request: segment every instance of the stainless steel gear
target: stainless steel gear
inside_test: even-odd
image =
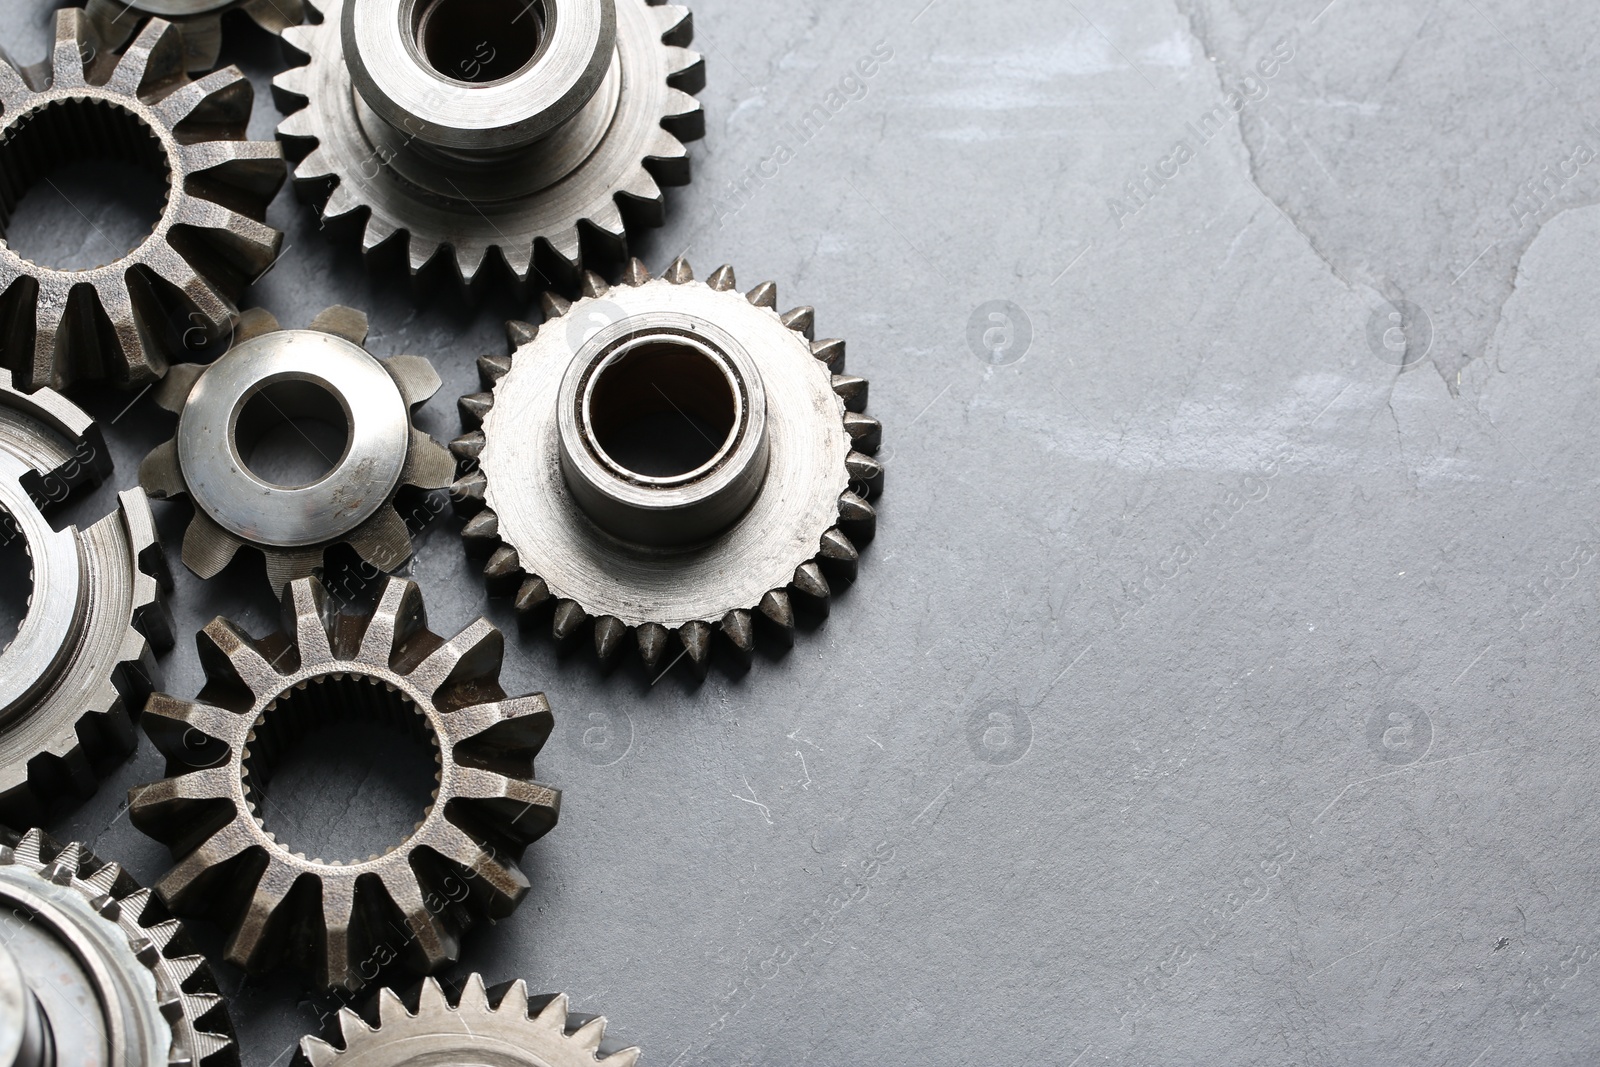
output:
[[[16,369],[25,388],[62,387],[81,378],[130,385],[161,376],[172,358],[206,340],[219,340],[234,323],[237,294],[275,260],[283,234],[265,223],[266,208],[285,178],[278,144],[244,140],[254,92],[248,80],[233,66],[191,82],[184,70],[182,41],[172,24],[151,20],[120,57],[99,49],[83,9],[58,10],[52,56],[37,66],[19,69],[0,57],[0,238],[22,194],[59,164],[76,159],[116,158],[166,174],[168,193],[159,220],[140,244],[117,260],[88,270],[60,270],[24,259],[0,239],[0,364]]]
[[[21,836],[0,827],[0,1065],[20,1067],[238,1067],[239,1057],[227,1011],[204,957],[195,952],[183,928],[116,863],[104,863],[76,842],[62,847],[36,828]]]
[[[390,964],[417,972],[433,971],[458,957],[460,935],[477,917],[501,918],[513,911],[530,885],[516,864],[526,846],[556,825],[560,793],[533,780],[533,761],[552,727],[550,708],[542,694],[508,698],[497,682],[504,638],[482,618],[448,641],[428,631],[420,592],[410,580],[389,579],[373,614],[365,618],[331,615],[321,583],[304,578],[291,584],[283,597],[284,631],[255,641],[226,619],[215,619],[196,638],[208,681],[195,703],[157,693],[146,706],[145,729],[167,757],[168,778],[130,792],[130,814],[135,825],[169,846],[178,862],[155,889],[176,911],[206,911],[228,927],[227,959],[255,973],[287,961],[322,988],[357,988]],[[383,854],[357,860],[310,859],[264,825],[261,810],[275,763],[288,745],[320,727],[342,719],[407,731],[433,747],[438,766],[436,794],[410,835]]]
[[[180,415],[174,437],[151,452],[140,468],[140,483],[154,499],[188,496],[195,507],[183,544],[183,562],[202,579],[215,576],[247,545],[263,554],[268,576],[277,590],[321,566],[326,549],[345,543],[380,571],[392,571],[411,556],[410,530],[394,504],[402,486],[441,490],[451,484],[456,468],[451,454],[411,423],[411,413],[437,391],[441,381],[429,361],[416,355],[377,359],[363,348],[369,325],[365,313],[338,305],[319,314],[305,330],[285,330],[267,313],[254,308],[242,316],[233,347],[213,364],[176,366],[156,395],[158,403]],[[252,471],[247,460],[255,439],[273,426],[302,417],[332,423],[344,429],[347,445],[325,474],[308,484],[279,485]]]
[[[183,37],[186,68],[192,72],[208,71],[216,65],[222,42],[222,17],[230,12],[241,11],[264,29],[275,34],[304,20],[304,0],[87,0],[86,10],[108,47],[121,48],[147,17],[163,18],[177,26]]]
[[[154,651],[171,645],[171,629],[162,594],[170,580],[145,495],[135,489],[120,494],[117,510],[86,529],[52,527],[48,512],[82,486],[104,480],[111,459],[97,427],[85,413],[49,389],[23,395],[0,371],[0,540],[20,538],[32,565],[26,614],[9,645],[0,646],[0,820],[19,827],[39,823],[57,801],[80,800],[94,791],[98,777],[133,751],[137,738],[132,724],[152,686]]]
[[[599,657],[610,660],[631,631],[648,666],[655,669],[675,637],[697,668],[705,670],[716,629],[742,654],[754,649],[754,620],[765,619],[783,640],[793,641],[793,601],[826,610],[831,593],[828,576],[853,578],[860,543],[872,537],[884,468],[872,457],[882,436],[879,422],[865,415],[867,382],[844,374],[844,341],[812,341],[812,308],[778,314],[772,282],[739,294],[732,269],[724,265],[701,285],[681,258],[656,280],[634,259],[615,288],[589,273],[578,303],[546,295],[544,325],[509,324],[512,355],[479,360],[486,391],[461,399],[465,433],[450,446],[467,470],[452,488],[469,549],[486,556],[490,592],[514,593],[519,613],[551,612],[556,639],[569,639],[591,623]],[[648,434],[662,420],[688,420],[706,441],[702,451],[665,467]],[[623,459],[619,447],[642,429],[648,435],[642,456]]]
[[[285,30],[284,40],[308,60],[275,79],[275,96],[286,115],[278,134],[294,159],[296,190],[320,204],[324,221],[356,231],[365,252],[398,258],[415,278],[432,264],[453,261],[455,278],[471,290],[505,266],[521,291],[574,281],[585,249],[616,259],[626,253],[625,226],[660,225],[665,215],[661,186],[690,180],[685,142],[704,135],[703,112],[692,94],[705,84],[702,57],[686,49],[693,28],[687,8],[636,0],[322,0],[323,22]]]
[[[346,1007],[338,1013],[341,1047],[314,1035],[301,1039],[297,1061],[303,1067],[415,1067],[425,1064],[472,1064],[478,1067],[612,1067],[633,1067],[642,1051],[635,1046],[600,1055],[607,1022],[604,1017],[570,1018],[567,998],[563,993],[531,1002],[525,981],[519,980],[487,990],[481,974],[469,975],[459,997],[452,1001],[434,979],[426,979],[408,1002],[387,987],[379,992],[373,1025]]]

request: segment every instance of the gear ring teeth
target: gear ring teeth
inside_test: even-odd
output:
[[[216,576],[246,546],[262,554],[269,582],[278,590],[320,568],[328,550],[343,544],[380,572],[391,572],[411,556],[411,530],[395,504],[402,490],[445,490],[455,478],[456,462],[449,451],[415,426],[412,414],[438,390],[441,382],[431,363],[422,357],[402,355],[379,360],[364,349],[369,320],[360,310],[336,305],[321,312],[304,330],[284,330],[268,313],[252,310],[240,319],[247,336],[215,363],[176,372],[157,397],[161,405],[181,414],[174,437],[151,452],[140,468],[141,485],[156,500],[188,496],[196,506],[184,539],[183,562],[201,578]],[[344,420],[346,452],[315,480],[303,485],[276,485],[227,458],[243,452],[239,437],[256,395],[266,399],[269,419],[316,418],[331,400],[339,411],[322,417]],[[315,522],[277,529],[252,501],[266,494],[290,502],[320,502]],[[268,379],[316,386],[289,393],[273,393],[257,384]],[[236,402],[240,405],[237,420],[229,415]]]
[[[657,280],[635,259],[626,264],[616,286],[591,274],[576,302],[548,293],[542,301],[547,320],[541,326],[508,323],[509,356],[483,357],[478,363],[485,390],[460,399],[463,433],[450,445],[460,473],[451,490],[468,554],[482,560],[489,594],[510,596],[521,623],[548,623],[553,640],[567,648],[589,636],[601,664],[611,666],[631,641],[651,673],[682,658],[703,677],[718,644],[743,661],[752,655],[760,632],[782,647],[793,643],[797,607],[814,616],[826,616],[837,587],[856,580],[862,548],[876,535],[875,498],[882,492],[883,464],[872,456],[881,439],[881,424],[864,413],[869,392],[866,378],[843,375],[844,341],[811,341],[814,313],[808,306],[779,315],[777,286],[767,281],[740,293],[732,267],[722,266],[697,284],[692,267],[680,256]],[[523,490],[556,464],[545,459],[559,434],[551,423],[520,426],[514,436],[544,444],[528,450],[497,439],[496,406],[505,393],[524,424],[553,398],[552,376],[561,376],[600,328],[621,339],[643,335],[650,310],[673,298],[682,292],[711,325],[736,331],[744,343],[777,346],[796,378],[816,395],[815,405],[837,412],[831,432],[811,431],[836,450],[826,497],[816,502],[814,532],[769,584],[687,617],[652,608],[654,589],[626,588],[608,600],[606,590],[574,581],[553,544],[584,544],[583,552],[630,552],[626,538],[608,534],[575,498],[564,469],[529,492]],[[693,552],[715,557],[718,546],[758,514],[753,510]],[[561,532],[548,538],[528,536],[535,513]],[[657,583],[679,582],[667,562]],[[785,394],[784,418],[794,417],[792,395]]]
[[[177,27],[182,37],[182,62],[190,73],[209,71],[216,65],[222,42],[222,17],[238,9],[262,29],[276,35],[304,20],[305,8],[304,0],[191,0],[192,12],[180,14],[173,11],[171,5],[161,5],[163,16]],[[88,0],[85,13],[107,48],[120,49],[130,40],[145,20],[153,15],[150,5],[137,0]]]
[[[147,709],[146,730],[167,759],[168,778],[130,791],[130,815],[137,827],[169,846],[177,863],[155,888],[175,911],[201,910],[221,919],[230,932],[226,957],[254,974],[285,964],[305,973],[317,988],[357,988],[373,976],[361,961],[376,959],[412,973],[430,972],[458,958],[461,934],[478,918],[504,918],[518,905],[530,885],[516,863],[526,846],[555,826],[561,794],[532,779],[533,761],[551,731],[550,706],[541,694],[508,698],[497,682],[504,644],[499,631],[482,619],[449,641],[429,631],[421,595],[413,582],[390,578],[370,616],[334,616],[326,592],[316,579],[300,579],[283,594],[281,632],[255,640],[224,619],[215,620],[197,639],[207,680],[196,702],[157,694]],[[437,789],[414,831],[383,853],[347,862],[308,858],[267,829],[256,811],[273,762],[287,745],[327,719],[342,715],[386,717],[431,741],[438,766]],[[314,936],[286,943],[279,931],[311,929]],[[409,933],[395,945],[387,915]],[[314,894],[293,888],[315,884]]]
[[[76,381],[103,380],[129,387],[160,377],[200,341],[218,341],[234,324],[237,295],[276,260],[283,234],[265,223],[267,206],[284,180],[280,150],[271,143],[245,140],[254,90],[234,66],[192,81],[184,71],[181,40],[174,25],[155,18],[146,23],[120,56],[100,52],[90,20],[80,8],[57,11],[55,48],[45,62],[22,71],[0,58],[0,178],[20,193],[41,177],[55,159],[113,157],[166,175],[167,196],[155,227],[138,245],[109,262],[87,270],[64,270],[32,262],[0,241],[0,365],[12,368],[27,389],[62,388]]]

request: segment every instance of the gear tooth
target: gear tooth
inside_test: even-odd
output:
[[[697,93],[703,90],[706,84],[705,60],[701,53],[678,46],[669,46],[667,50],[668,82],[670,86],[686,93]]]
[[[610,285],[599,275],[592,271],[585,271],[582,278],[581,291],[584,297],[592,299],[602,299],[610,292]]]
[[[565,315],[571,307],[571,302],[557,293],[546,291],[539,296],[540,307],[546,321]]]
[[[618,257],[626,246],[626,227],[619,206],[614,198],[596,207],[585,220],[609,247],[612,258]]]
[[[451,453],[459,463],[473,464],[478,460],[486,443],[486,439],[482,430],[478,429],[463,434],[451,441],[448,447]]]
[[[553,637],[558,641],[563,641],[574,635],[590,618],[579,604],[572,600],[564,599],[557,602],[552,627]]]
[[[815,561],[809,561],[796,568],[792,584],[796,591],[813,600],[825,602],[831,595],[830,587]]]
[[[669,283],[682,285],[694,281],[693,270],[685,257],[679,255],[670,265],[664,277]]]
[[[636,638],[641,656],[648,670],[653,673],[657,670],[664,654],[672,632],[659,623],[647,622],[636,627]]]
[[[853,487],[862,498],[873,499],[881,493],[885,475],[884,465],[876,458],[863,453],[853,451],[846,457],[846,467]]]
[[[778,296],[776,283],[768,280],[759,284],[747,293],[747,299],[754,306],[776,309]]]
[[[838,527],[826,531],[822,536],[819,551],[819,561],[827,565],[830,571],[848,581],[853,581],[857,575],[859,559],[859,552],[850,540]]]
[[[514,608],[520,616],[529,616],[550,601],[551,594],[547,584],[542,578],[536,575],[532,575],[525,578],[517,592],[513,604]]]
[[[310,1067],[337,1067],[337,1060],[341,1051],[320,1037],[308,1035],[302,1038],[299,1047],[300,1054]]]
[[[493,550],[483,569],[487,589],[491,596],[507,595],[520,585],[523,575],[517,550],[507,545],[502,545]]]
[[[470,554],[482,558],[491,555],[499,546],[499,525],[497,513],[486,507],[464,523],[461,535]]]
[[[347,1007],[341,1007],[338,1012],[338,1023],[340,1032],[346,1047],[364,1035],[374,1033],[374,1028],[370,1027],[356,1012]]]
[[[434,977],[427,977],[420,987],[418,1003],[418,1016],[423,1017],[452,1010],[449,1000],[441,984]]]
[[[60,885],[68,885],[78,876],[85,857],[85,850],[81,843],[74,841],[64,846],[49,863],[44,866],[40,872],[48,881]]]
[[[814,339],[814,326],[815,312],[812,306],[799,306],[781,315],[781,320],[786,327],[804,336],[808,341]]]
[[[715,270],[705,283],[714,290],[721,291],[727,291],[735,289],[737,285],[734,271],[731,265],[725,264]]]
[[[365,312],[358,309],[342,305],[333,305],[317,314],[310,322],[308,329],[342,338],[360,346],[364,346],[370,329],[369,319]]]
[[[492,409],[494,400],[492,392],[479,392],[462,396],[458,401],[458,409],[463,429],[471,429],[479,427]]]
[[[293,580],[284,591],[282,603],[285,630],[294,634],[296,644],[300,652],[302,666],[334,660],[327,623],[328,609],[326,590],[320,581],[310,577]]]
[[[648,9],[657,22],[663,43],[672,46],[685,47],[693,41],[693,20],[691,10],[683,5],[665,4]]]
[[[615,655],[628,631],[628,626],[614,616],[605,616],[596,620],[594,631],[594,639],[596,651],[602,662],[609,662]]]
[[[636,1067],[642,1051],[638,1046],[631,1046],[611,1054],[602,1061],[608,1067]]]
[[[753,618],[749,610],[737,609],[727,613],[721,623],[721,630],[739,652],[747,655],[753,651],[754,643]]]
[[[520,1019],[528,1018],[529,1002],[529,996],[526,982],[518,978],[507,987],[496,1007],[497,1011],[512,1013]]]
[[[844,426],[851,439],[852,447],[856,450],[868,454],[876,452],[881,445],[882,433],[881,423],[876,419],[858,412],[846,411],[844,421]]]
[[[631,257],[628,261],[624,270],[622,278],[623,284],[636,287],[646,284],[650,279],[650,275],[644,263],[636,257]]]
[[[840,526],[848,532],[854,541],[862,543],[869,542],[875,536],[876,526],[876,512],[872,505],[854,492],[847,490],[840,496],[839,503]]]
[[[604,1036],[606,1025],[606,1020],[603,1016],[594,1018],[587,1022],[571,1035],[570,1039],[576,1047],[592,1054],[597,1051]]]
[[[819,341],[813,341],[811,345],[812,354],[827,365],[833,374],[842,374],[845,368],[846,342],[840,339],[826,339]]]
[[[449,491],[453,503],[458,513],[465,515],[474,514],[484,506],[485,495],[487,487],[487,478],[481,470],[472,470],[460,477],[450,486]]]
[[[566,1028],[568,1012],[568,997],[563,993],[558,993],[550,1000],[532,1021],[538,1027],[555,1036],[564,1036]]]
[[[832,378],[832,389],[843,400],[847,410],[858,413],[863,412],[868,403],[869,385],[867,379],[856,376],[834,374]]]
[[[111,895],[116,883],[122,872],[121,864],[115,862],[106,862],[98,870],[83,879],[87,886],[99,894]]]
[[[22,836],[12,850],[14,861],[25,866],[38,867],[43,863],[44,836],[43,831],[37,828],[30,828]]]
[[[761,615],[771,623],[774,631],[781,641],[792,645],[795,626],[795,620],[790,599],[785,590],[771,590],[763,596],[758,608]]]
[[[488,1014],[490,1010],[485,982],[481,973],[475,971],[467,977],[462,990],[458,1008],[463,1012],[471,1011],[481,1014]]]
[[[698,675],[704,677],[709,663],[711,648],[711,626],[703,621],[692,621],[679,627],[678,632],[679,638]]]
[[[537,335],[538,327],[531,323],[521,320],[508,320],[506,324],[506,330],[509,349],[513,352],[522,347],[533,342]],[[510,360],[509,356],[505,359],[508,368]]]

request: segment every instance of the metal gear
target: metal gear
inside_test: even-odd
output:
[[[181,925],[116,863],[104,863],[76,842],[62,847],[35,828],[21,836],[0,827],[0,1064],[12,1067],[236,1067],[240,1063],[231,1022],[208,965],[194,949]]]
[[[275,591],[321,566],[326,549],[345,543],[380,571],[392,571],[411,556],[410,529],[394,504],[402,486],[441,490],[451,484],[456,468],[450,453],[412,423],[410,414],[436,392],[441,382],[430,362],[421,356],[373,357],[363,346],[369,328],[365,313],[338,305],[319,314],[305,330],[283,330],[270,314],[255,308],[243,314],[233,347],[213,364],[176,366],[156,394],[157,403],[180,415],[174,437],[153,450],[140,467],[140,482],[153,499],[189,496],[195,509],[183,543],[183,562],[202,579],[215,576],[247,545],[261,552]],[[252,472],[244,457],[254,438],[272,426],[294,418],[312,418],[343,426],[348,444],[326,475],[306,485],[278,485]]]
[[[276,34],[305,20],[304,0],[88,0],[85,9],[108,48],[118,49],[131,38],[141,22],[148,17],[162,18],[176,25],[183,37],[186,68],[191,72],[209,71],[216,65],[222,42],[222,16],[236,10],[243,12],[262,28]]]
[[[531,1003],[525,981],[519,980],[487,990],[481,973],[468,976],[459,998],[453,1002],[434,979],[426,979],[408,1002],[387,987],[379,991],[373,1026],[348,1007],[338,1013],[342,1048],[314,1035],[302,1038],[296,1062],[302,1067],[403,1067],[426,1064],[470,1064],[496,1067],[633,1067],[641,1052],[634,1046],[599,1056],[607,1022],[603,1016],[580,1021],[568,1017],[568,999],[563,993]]]
[[[390,963],[414,972],[432,971],[458,958],[460,934],[477,918],[501,919],[515,909],[530,885],[516,864],[526,846],[556,825],[560,793],[533,780],[533,760],[551,730],[552,717],[543,694],[508,698],[497,682],[503,647],[502,633],[482,618],[448,641],[428,631],[421,596],[414,582],[390,578],[372,616],[331,616],[323,587],[314,578],[294,581],[283,596],[284,631],[255,641],[226,619],[215,619],[196,638],[207,681],[196,703],[157,693],[146,707],[144,727],[167,758],[167,778],[129,793],[133,824],[169,846],[178,862],[155,889],[176,912],[205,910],[228,927],[226,958],[254,974],[286,961],[322,988],[357,988]],[[433,746],[439,770],[434,798],[411,834],[384,854],[347,862],[309,858],[265,828],[259,811],[275,762],[291,742],[341,718],[401,728]],[[389,941],[396,929],[406,931],[403,945]]]
[[[117,510],[86,529],[54,530],[47,513],[82,486],[101,482],[110,470],[110,456],[94,420],[52,390],[23,394],[0,371],[0,541],[20,537],[31,564],[31,587],[26,614],[9,645],[0,646],[0,821],[26,827],[42,820],[57,800],[81,800],[94,791],[98,778],[135,750],[133,722],[151,688],[155,668],[153,652],[171,645],[171,625],[162,594],[171,582],[145,495],[136,489],[121,493]]]
[[[544,325],[508,324],[512,355],[479,360],[487,391],[460,400],[465,433],[450,446],[466,470],[452,488],[469,551],[489,557],[484,569],[492,593],[514,593],[518,613],[552,612],[555,638],[570,639],[591,622],[596,652],[609,661],[632,631],[648,668],[655,669],[675,636],[699,672],[707,668],[714,629],[746,656],[754,649],[754,620],[765,619],[782,641],[793,641],[794,600],[826,612],[832,590],[824,570],[848,581],[857,570],[857,547],[873,535],[884,468],[875,458],[882,426],[866,415],[867,381],[844,374],[844,341],[812,341],[813,309],[776,313],[776,286],[766,282],[741,295],[726,265],[701,285],[681,257],[657,280],[635,259],[615,289],[591,272],[576,303],[546,294]],[[689,417],[709,445],[690,462],[652,472],[613,456],[613,441],[651,419]]]
[[[471,291],[504,266],[521,293],[576,280],[585,247],[614,261],[626,254],[626,226],[660,226],[664,220],[663,184],[687,184],[691,172],[684,142],[704,136],[704,115],[694,95],[704,84],[704,61],[685,47],[693,37],[690,13],[685,7],[634,0],[388,0],[357,4],[322,0],[323,22],[287,29],[283,39],[307,60],[274,80],[275,98],[286,115],[278,134],[293,159],[296,190],[319,205],[325,222],[356,231],[369,258],[380,253],[406,264],[414,280],[432,264],[453,261],[455,279]]]
[[[158,223],[137,247],[110,263],[86,271],[61,270],[28,261],[0,240],[0,365],[16,369],[25,388],[62,387],[76,380],[104,380],[125,386],[160,377],[186,343],[220,339],[234,323],[237,294],[275,260],[283,234],[264,223],[266,208],[285,178],[280,146],[245,139],[254,90],[237,68],[229,67],[192,82],[184,71],[182,39],[171,24],[152,19],[120,57],[100,50],[85,11],[75,8],[58,11],[52,57],[33,67],[17,68],[0,57],[0,238],[21,194],[58,164],[79,158],[116,158],[165,173],[168,192]]]

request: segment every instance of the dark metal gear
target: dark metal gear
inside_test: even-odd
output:
[[[865,415],[867,381],[844,373],[845,342],[812,340],[812,308],[776,312],[776,286],[766,282],[741,295],[730,267],[719,268],[701,285],[681,258],[656,280],[634,259],[614,289],[591,272],[577,303],[546,295],[544,325],[509,324],[512,355],[479,360],[485,391],[460,400],[465,434],[450,445],[465,470],[452,489],[469,550],[485,556],[490,593],[513,594],[519,614],[548,613],[558,641],[590,629],[601,659],[615,655],[631,632],[648,667],[654,669],[676,642],[703,673],[717,631],[741,654],[753,651],[757,619],[785,642],[793,640],[795,602],[826,612],[834,581],[854,578],[859,545],[873,536],[884,467],[873,457],[882,435],[879,421]],[[704,452],[674,466],[660,467],[662,418],[677,429],[685,418],[705,441]],[[625,444],[639,454],[619,459]]]
[[[542,693],[509,699],[497,682],[503,651],[503,635],[482,618],[450,641],[428,631],[421,594],[410,580],[389,579],[372,616],[332,615],[321,584],[312,578],[291,583],[283,598],[283,631],[256,641],[225,619],[212,621],[196,638],[208,681],[195,703],[157,693],[146,706],[145,729],[167,758],[168,778],[130,792],[130,814],[136,826],[170,846],[177,863],[155,889],[178,912],[205,911],[229,929],[226,958],[254,973],[288,962],[321,988],[357,988],[390,963],[413,972],[431,972],[458,958],[460,934],[478,917],[502,918],[516,908],[530,885],[516,864],[526,846],[556,825],[560,792],[533,780],[533,760],[552,728],[550,709]],[[309,858],[264,826],[260,810],[276,760],[289,744],[322,726],[339,720],[390,724],[432,745],[438,766],[436,793],[413,832],[384,854],[349,860]]]
[[[153,19],[119,57],[99,49],[83,9],[58,10],[52,57],[37,66],[19,69],[0,58],[0,238],[21,195],[56,166],[70,160],[116,158],[166,175],[167,199],[152,233],[123,257],[89,270],[62,270],[28,261],[0,240],[0,366],[13,367],[23,388],[62,387],[76,380],[103,380],[126,386],[162,376],[171,359],[204,339],[220,340],[235,323],[237,295],[275,261],[283,234],[265,223],[266,207],[285,179],[281,150],[275,143],[244,140],[254,91],[238,68],[229,67],[192,82],[185,73],[181,38],[171,24]]]
[[[0,827],[0,1065],[18,1067],[236,1067],[240,1063],[231,1022],[208,965],[194,949],[181,925],[116,863],[104,863],[76,842],[62,847],[35,828],[22,836]]]
[[[276,34],[305,20],[304,0],[88,0],[86,10],[108,47],[121,48],[133,35],[143,20],[150,17],[162,18],[177,26],[183,37],[186,68],[192,72],[209,71],[216,65],[222,42],[222,17],[234,11],[242,12],[267,31]]]

